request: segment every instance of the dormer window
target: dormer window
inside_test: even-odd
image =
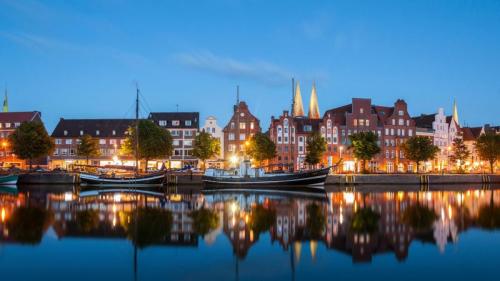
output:
[[[65,135],[63,136],[67,136],[68,132],[67,130],[64,130],[63,134]]]
[[[191,126],[192,125],[192,121],[190,120],[185,120],[185,126]]]
[[[165,120],[160,120],[159,123],[159,125],[163,127],[167,125],[167,121]]]
[[[99,136],[100,135],[100,131],[98,130],[96,130],[96,136]]]
[[[399,110],[398,112],[399,116],[403,116],[404,114],[403,110]]]
[[[80,136],[83,136],[84,132],[83,130],[80,130]]]
[[[173,120],[172,122],[172,126],[179,126],[180,125],[180,121],[178,120]]]
[[[116,135],[116,131],[114,129],[112,132],[113,137],[114,136]]]
[[[363,114],[364,113],[364,109],[362,108],[360,108],[360,114]]]

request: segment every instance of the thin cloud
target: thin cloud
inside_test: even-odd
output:
[[[235,78],[240,78],[254,80],[269,85],[282,85],[289,82],[289,79],[293,76],[293,72],[285,68],[269,62],[261,60],[253,61],[242,61],[227,57],[218,56],[208,51],[203,52],[183,53],[174,55],[174,58],[181,64],[188,67],[215,74]]]

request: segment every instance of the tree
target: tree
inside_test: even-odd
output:
[[[192,211],[189,215],[193,221],[193,227],[195,232],[203,237],[211,231],[217,228],[219,224],[219,218],[218,214],[214,211],[203,207],[203,208],[196,210]]]
[[[127,227],[128,236],[133,242],[136,245],[140,248],[144,248],[150,245],[163,242],[170,233],[173,220],[172,213],[168,210],[152,208],[145,208],[143,207],[136,210],[137,214],[133,215],[130,223]]]
[[[351,231],[358,233],[371,233],[375,232],[378,228],[378,224],[380,216],[381,215],[374,211],[370,208],[366,207],[358,210],[353,216],[351,226]]]
[[[196,137],[194,141],[193,156],[199,158],[203,163],[203,170],[206,166],[206,160],[212,158],[220,153],[220,141],[217,139],[212,137],[209,133],[205,132],[200,132]]]
[[[13,240],[25,244],[33,244],[31,245],[39,244],[44,234],[52,223],[53,217],[52,213],[40,207],[19,207],[15,209],[7,223],[7,227],[9,235]]]
[[[81,157],[85,157],[86,158],[87,166],[89,163],[89,158],[92,157],[96,157],[100,156],[100,148],[99,143],[97,139],[91,137],[91,136],[87,134],[80,137],[79,142],[77,149],[77,155]]]
[[[353,134],[349,136],[351,143],[350,148],[353,149],[353,155],[358,159],[362,160],[362,168],[364,174],[366,171],[366,161],[371,159],[377,154],[381,151],[381,150],[377,143],[378,138],[376,134],[370,131],[366,132],[361,132]]]
[[[23,122],[9,137],[9,140],[12,145],[12,151],[21,159],[28,160],[30,171],[32,168],[32,163],[33,159],[47,156],[53,152],[55,144],[46,131],[42,122],[38,121],[31,121],[27,122]]]
[[[439,150],[439,148],[433,144],[431,139],[427,137],[421,136],[415,136],[408,139],[401,147],[404,154],[407,159],[416,162],[417,166],[417,173],[419,170],[420,162],[429,160],[434,158]]]
[[[247,155],[248,155],[256,161],[261,165],[263,161],[271,159],[276,156],[276,146],[274,142],[265,134],[259,132],[252,136],[252,137],[246,145],[245,151]]]
[[[306,207],[307,214],[306,227],[308,233],[311,239],[320,239],[323,235],[325,228],[326,219],[322,209],[320,205],[315,203],[312,203]]]
[[[172,143],[172,138],[169,132],[158,126],[149,120],[140,120],[138,124],[138,129],[139,133],[138,138],[139,140],[138,159],[144,159],[146,163],[146,171],[147,169],[149,160],[151,159],[171,156],[173,148]],[[136,138],[136,129],[134,125],[128,129],[127,137],[121,149],[121,154],[131,156],[135,156]]]
[[[469,151],[464,143],[463,139],[459,138],[455,138],[453,142],[453,146],[452,148],[453,154],[449,157],[451,162],[455,162],[459,163],[459,172],[462,173],[464,172],[463,165],[464,167],[465,161],[469,158],[470,154],[470,151]]]
[[[488,132],[488,133],[481,135],[476,142],[476,148],[481,159],[489,162],[490,166],[490,172],[493,173],[494,171],[494,165],[496,161],[500,158],[500,135],[496,134],[492,132]]]
[[[327,144],[325,138],[323,138],[319,132],[314,132],[309,138],[308,136],[306,147],[307,151],[305,161],[309,164],[314,166],[321,162],[322,157],[325,152],[326,152],[326,148]]]

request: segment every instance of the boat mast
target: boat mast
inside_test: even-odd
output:
[[[139,141],[139,89],[137,83],[136,86],[136,98],[135,119],[135,164],[136,166],[135,171],[137,175],[139,171],[138,161]]]

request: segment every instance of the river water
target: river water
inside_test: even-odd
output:
[[[383,187],[369,188],[358,187],[336,188],[323,193],[292,192],[208,191],[193,189],[169,189],[141,191],[124,189],[98,191],[89,189],[40,187],[0,188],[0,281],[32,280],[318,280],[323,279],[350,280],[397,280],[497,280],[500,263],[500,191],[486,187],[449,187],[445,190]]]

